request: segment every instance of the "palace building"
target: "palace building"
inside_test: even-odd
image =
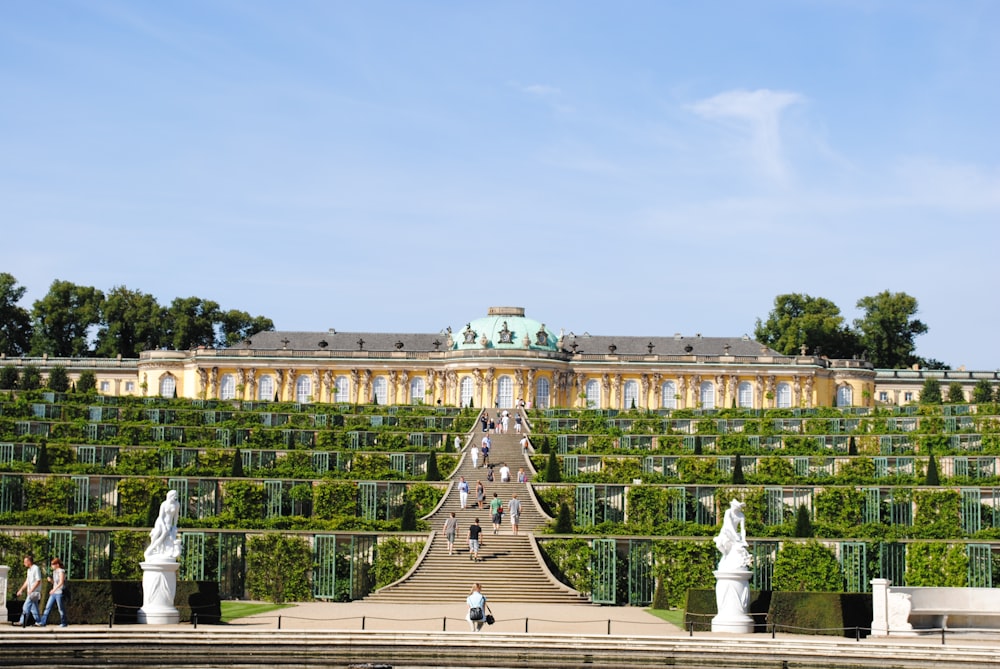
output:
[[[869,363],[857,360],[833,360],[803,352],[796,356],[785,356],[747,337],[596,335],[559,331],[527,316],[521,307],[490,307],[486,315],[436,333],[316,332],[261,331],[233,348],[143,352],[137,363],[134,389],[150,395],[204,399],[342,403],[416,404],[513,407],[518,400],[534,408],[587,407],[604,409],[761,408],[871,405],[875,396],[876,372]]]

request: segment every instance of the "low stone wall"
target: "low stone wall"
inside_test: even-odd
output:
[[[1000,630],[1000,590],[991,588],[913,587],[892,587],[888,579],[873,579],[871,583],[873,594],[872,636],[912,635],[945,629]]]

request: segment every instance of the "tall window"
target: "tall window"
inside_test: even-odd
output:
[[[790,384],[783,382],[777,385],[776,391],[777,407],[780,408],[792,408],[792,392]]]
[[[230,400],[235,398],[235,377],[231,374],[224,374],[220,380],[220,399],[225,400]]]
[[[714,383],[707,381],[701,383],[699,390],[699,400],[702,409],[714,409],[715,407]]]
[[[514,403],[513,390],[513,381],[511,377],[507,376],[500,376],[497,381],[497,401],[500,408],[512,408]]]
[[[851,386],[847,385],[843,385],[837,388],[837,407],[849,407],[853,405],[853,390]]]
[[[313,401],[312,392],[312,383],[308,374],[303,374],[297,378],[295,385],[296,399],[297,403],[307,403]]]
[[[350,393],[350,380],[345,376],[341,375],[336,378],[334,386],[336,391],[334,399],[337,402],[351,402]]]
[[[742,408],[752,408],[754,404],[754,396],[752,383],[745,381],[738,384],[737,398],[738,406]]]
[[[667,409],[677,409],[677,389],[674,381],[665,381],[661,387],[661,407]]]
[[[459,387],[460,395],[460,407],[468,407],[473,397],[473,378],[466,376],[461,379]]]
[[[535,385],[535,390],[534,407],[540,409],[545,409],[549,407],[550,385],[548,378],[543,377],[537,379]]]
[[[425,400],[425,380],[421,377],[416,377],[410,381],[410,404],[422,404]]]
[[[170,398],[174,396],[176,389],[176,381],[174,377],[168,374],[162,377],[160,381],[160,396]]]
[[[623,392],[623,405],[621,408],[627,411],[635,408],[639,408],[639,389],[637,381],[633,380],[629,380],[624,383]]]
[[[374,379],[372,384],[373,396],[379,405],[386,405],[388,402],[388,383],[386,377],[382,376],[379,376]]]
[[[269,375],[263,375],[258,382],[258,394],[257,399],[261,401],[271,401],[274,397],[274,378]]]
[[[597,379],[592,379],[587,382],[585,387],[586,405],[589,408],[601,408],[601,388],[600,383]]]

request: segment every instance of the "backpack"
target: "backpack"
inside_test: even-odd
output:
[[[469,616],[470,620],[475,621],[483,620],[484,616],[483,607],[473,607],[470,609]]]

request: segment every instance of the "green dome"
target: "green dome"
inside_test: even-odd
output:
[[[454,331],[449,335],[452,340],[451,348],[455,350],[478,349],[544,350],[556,351],[557,337],[547,329],[543,323],[524,316],[524,309],[520,307],[490,307],[486,317],[474,319],[459,330]]]

